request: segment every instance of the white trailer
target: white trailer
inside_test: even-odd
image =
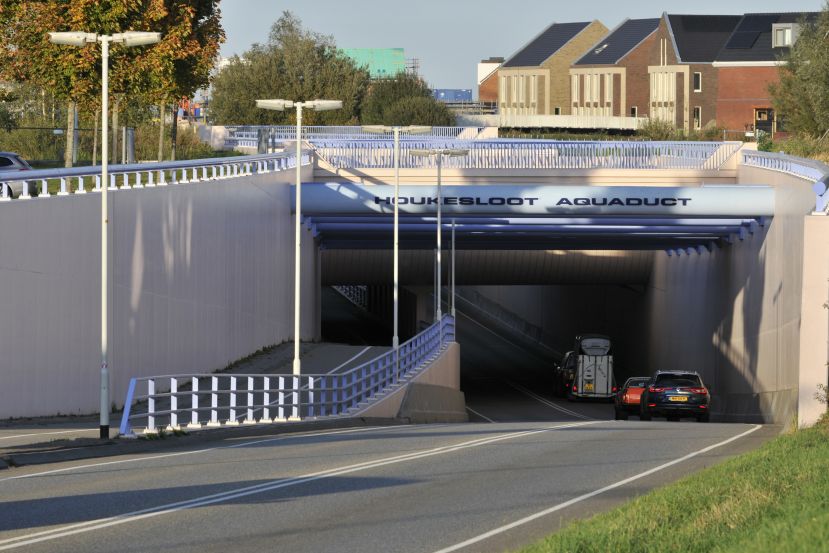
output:
[[[613,370],[613,358],[610,352],[611,348],[611,340],[605,336],[592,334],[577,336],[574,350],[567,353],[556,376],[557,389],[561,395],[565,395],[569,398],[584,398],[607,399],[612,398],[616,391]]]

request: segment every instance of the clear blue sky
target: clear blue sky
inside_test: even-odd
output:
[[[741,14],[746,12],[819,11],[823,4],[822,0],[795,0],[791,3],[779,0],[698,0],[694,2],[671,0],[640,0],[633,2],[598,0],[591,2],[543,0],[494,1],[490,0],[410,0],[405,2],[392,0],[224,0],[221,5],[227,40],[221,51],[223,56],[242,54],[253,42],[265,42],[272,23],[278,19],[285,9],[299,16],[306,28],[334,37],[338,46],[345,48],[405,48],[407,58],[420,58],[422,76],[435,88],[474,88],[476,84],[476,65],[480,60],[494,56],[508,57],[552,22],[571,22],[598,19],[611,29],[626,18],[658,18],[662,13]]]

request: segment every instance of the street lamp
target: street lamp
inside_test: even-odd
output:
[[[301,136],[302,114],[303,108],[321,111],[333,110],[342,108],[343,103],[339,100],[314,100],[302,102],[297,102],[281,99],[256,100],[256,106],[263,109],[283,111],[292,107],[296,108],[296,160],[295,211],[295,272],[294,333],[295,337],[294,344],[293,375],[298,377],[301,373],[300,354],[300,282],[301,272],[300,268],[301,232]]]
[[[108,322],[108,205],[107,200],[108,178],[108,64],[110,43],[120,43],[127,47],[147,45],[159,42],[161,37],[160,33],[152,32],[129,31],[110,35],[100,35],[95,33],[77,32],[49,32],[50,42],[61,45],[84,46],[89,43],[100,43],[102,51],[102,142],[101,187],[101,363],[100,386],[100,439],[109,439],[109,413],[110,409],[109,390],[109,380],[107,359],[108,353],[108,338],[107,334]]]
[[[394,135],[394,163],[395,185],[394,206],[393,271],[394,288],[393,297],[393,348],[397,349],[399,345],[398,321],[399,317],[399,211],[398,207],[399,191],[400,147],[400,133],[415,134],[426,134],[432,131],[432,126],[395,126],[373,125],[361,127],[364,131],[369,133],[384,134],[392,131]]]
[[[448,149],[413,149],[409,151],[410,155],[418,157],[434,157],[437,165],[437,273],[436,284],[437,306],[435,317],[437,322],[442,318],[441,299],[441,237],[442,233],[441,220],[442,206],[441,183],[441,176],[442,160],[444,156],[453,157],[459,157],[469,155],[469,149]]]

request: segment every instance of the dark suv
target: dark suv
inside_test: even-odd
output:
[[[657,371],[652,377],[646,386],[641,396],[640,403],[640,420],[650,420],[652,416],[664,416],[670,421],[675,421],[683,417],[693,417],[700,422],[708,422],[710,417],[709,413],[710,393],[703,383],[699,374],[691,371]]]

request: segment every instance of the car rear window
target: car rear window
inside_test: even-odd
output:
[[[700,386],[699,379],[693,380],[689,379],[673,378],[659,379],[656,385],[664,387],[693,387]]]
[[[648,379],[637,379],[635,380],[630,380],[627,385],[627,387],[644,387],[647,383]]]

